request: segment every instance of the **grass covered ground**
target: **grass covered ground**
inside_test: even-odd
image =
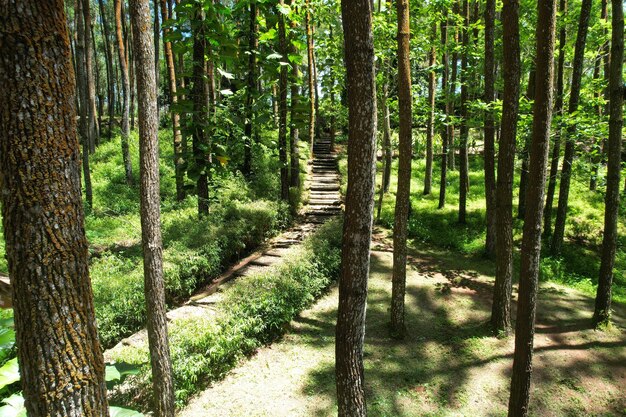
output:
[[[391,340],[388,330],[392,258],[388,241],[375,245],[371,264],[365,344],[365,371],[368,414],[374,416],[506,416],[514,338],[500,339],[492,337],[487,324],[490,311],[491,284],[493,272],[490,262],[456,252],[422,247],[410,251],[406,298],[408,337],[402,342]],[[292,321],[288,332],[280,341],[259,350],[255,356],[195,398],[178,415],[187,417],[214,416],[331,416],[337,414],[334,375],[334,327],[336,320],[337,292],[335,288],[315,305]],[[540,290],[534,369],[530,411],[532,416],[617,416],[626,414],[626,400],[622,392],[626,378],[626,337],[622,331],[599,332],[586,329],[588,312],[593,300],[588,295],[559,284],[543,283]],[[619,327],[626,327],[626,309],[618,305],[614,318]]]
[[[484,248],[485,228],[484,174],[481,155],[470,155],[470,189],[468,197],[467,225],[460,225],[457,220],[458,213],[459,171],[448,172],[446,200],[446,208],[438,210],[440,167],[438,159],[434,163],[432,194],[423,196],[423,182],[425,166],[424,159],[414,160],[413,165],[411,189],[411,202],[412,210],[409,222],[409,237],[413,244],[426,243],[480,257]],[[547,247],[544,241],[544,253],[541,264],[541,279],[565,284],[579,289],[590,295],[595,295],[599,268],[604,216],[604,189],[602,180],[597,192],[589,191],[588,187],[589,175],[584,171],[585,165],[581,162],[575,164],[570,193],[569,209],[565,232],[566,236],[561,257],[548,257]],[[626,303],[626,204],[623,198],[621,202],[618,230],[619,236],[614,279],[613,296],[615,301]],[[394,160],[390,191],[385,197],[381,215],[381,224],[389,229],[393,226],[395,195],[397,187],[397,160]],[[514,243],[520,249],[523,221],[515,219],[514,228]],[[517,167],[514,188],[514,216],[517,212],[519,171]],[[556,203],[558,196],[558,185],[553,214],[556,215]],[[378,185],[381,180],[379,165]],[[345,176],[345,164],[342,164],[343,172]]]

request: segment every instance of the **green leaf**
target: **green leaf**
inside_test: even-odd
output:
[[[24,404],[24,399],[21,393],[16,393],[1,401],[7,405],[0,407],[0,417],[27,417],[26,410]]]
[[[105,381],[108,382],[121,379],[121,374],[115,366],[116,365],[107,365],[105,369]]]
[[[0,389],[20,380],[19,367],[17,357],[4,364],[0,369]]]
[[[229,89],[224,89],[219,92],[223,95],[228,96],[233,94],[233,92]]]
[[[15,343],[15,333],[13,329],[11,329],[4,327],[0,327],[0,350],[8,349],[12,347]]]
[[[218,67],[217,70],[222,76],[228,79],[234,79],[234,77],[232,73],[229,73],[225,71]]]
[[[282,58],[282,55],[277,53],[273,53],[269,55],[268,54],[267,59],[278,59]]]
[[[110,417],[142,417],[145,416],[141,413],[134,410],[119,407],[111,406],[109,409]]]

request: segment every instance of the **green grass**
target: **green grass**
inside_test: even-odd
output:
[[[447,179],[446,206],[442,209],[437,209],[439,194],[440,165],[437,159],[434,164],[432,194],[423,196],[424,159],[420,158],[413,161],[411,189],[411,215],[409,221],[409,236],[415,244],[433,244],[443,248],[481,256],[484,248],[485,226],[484,174],[481,157],[470,155],[470,186],[467,209],[467,222],[464,226],[458,223],[458,208],[459,178],[458,171],[448,172]],[[542,279],[558,282],[577,288],[589,294],[595,294],[599,266],[604,214],[604,195],[601,186],[597,192],[589,191],[584,161],[576,161],[572,182],[564,243],[561,258],[548,257],[547,245],[544,241],[544,254],[541,265]],[[619,221],[619,238],[614,277],[613,297],[616,302],[626,303],[626,226],[625,217],[626,205],[622,199]],[[397,159],[393,165],[390,193],[384,197],[380,223],[390,229],[393,225],[395,195],[397,184]],[[519,249],[522,233],[523,221],[514,219],[514,245]],[[514,187],[514,218],[517,212],[519,170],[517,166]],[[378,184],[380,183],[381,167],[379,162]],[[558,199],[558,186],[555,201]],[[346,165],[340,165],[344,170]]]

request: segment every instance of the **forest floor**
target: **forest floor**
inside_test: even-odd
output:
[[[392,252],[387,230],[378,230],[373,245],[369,289],[365,347],[366,390],[369,414],[375,416],[506,416],[514,337],[499,339],[491,336],[488,325],[490,313],[493,270],[492,263],[457,253],[422,247],[410,249],[407,276],[406,307],[407,338],[401,342],[390,339],[387,325],[391,288]],[[530,413],[535,416],[626,416],[626,305],[614,305],[614,327],[604,332],[591,330],[589,326],[593,303],[592,298],[574,289],[552,283],[544,283],[540,286]],[[245,360],[225,378],[195,397],[178,415],[188,417],[211,415],[228,416],[336,416],[334,372],[334,328],[336,317],[338,290],[334,286],[328,293],[291,323],[289,330],[279,341],[258,350],[254,356]]]

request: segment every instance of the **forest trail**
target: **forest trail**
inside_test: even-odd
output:
[[[340,179],[338,169],[337,155],[331,150],[331,143],[329,138],[317,139],[314,145],[314,157],[310,164],[304,187],[309,193],[305,204],[301,211],[301,215],[294,226],[270,240],[259,249],[228,269],[221,275],[191,297],[186,303],[179,307],[171,310],[167,314],[168,320],[209,317],[215,315],[215,307],[222,299],[224,291],[235,282],[237,277],[241,277],[262,272],[279,264],[287,254],[297,247],[304,239],[326,221],[342,212],[342,201],[340,193]],[[122,340],[115,346],[105,352],[105,360],[109,362],[116,351],[127,346],[141,347],[147,345],[147,332],[145,328]]]
[[[499,339],[492,337],[487,326],[491,307],[492,267],[487,261],[466,258],[462,255],[429,249],[409,250],[406,297],[408,336],[404,342],[392,341],[388,335],[392,256],[388,239],[377,239],[372,246],[372,251],[364,358],[369,416],[467,415],[478,416],[506,415],[514,338]],[[593,299],[575,290],[555,284],[542,284],[540,289],[531,406],[531,416],[584,415],[622,415],[626,407],[623,387],[626,383],[626,307],[616,304],[613,318],[617,326],[609,332],[589,330]],[[335,285],[327,295],[297,317],[281,340],[260,349],[226,377],[195,397],[178,415],[182,417],[218,416],[336,416],[334,369],[334,329],[336,318],[338,291]]]

